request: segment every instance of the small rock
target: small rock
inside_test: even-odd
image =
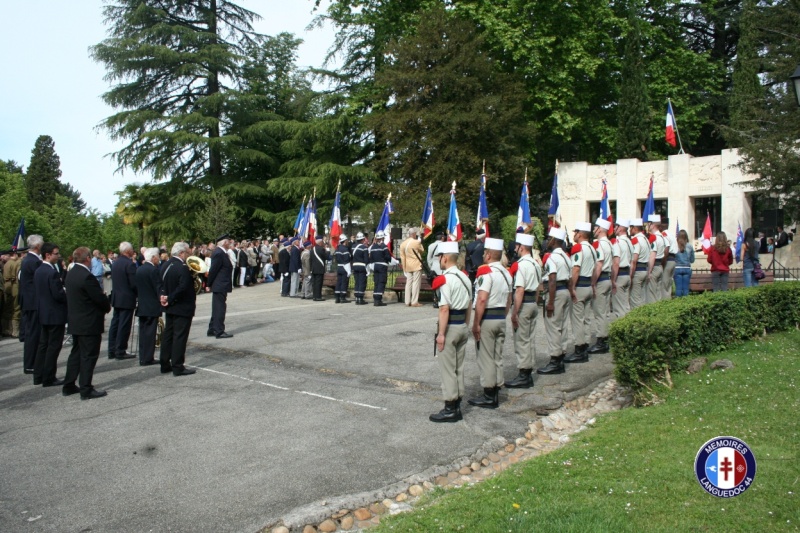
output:
[[[507,456],[507,452],[503,449],[504,450],[499,450],[496,452],[498,456],[502,457],[500,458]]]
[[[533,432],[531,431],[529,431],[525,433],[524,437],[528,440],[532,440],[533,438]]]
[[[692,374],[696,373],[700,371],[704,368],[707,363],[707,358],[702,357],[700,358],[696,358],[692,359],[687,368],[687,373]]]
[[[354,523],[354,519],[352,515],[347,515],[341,519],[340,524],[341,529],[345,530],[349,530],[353,527]]]
[[[487,466],[491,463],[490,462],[488,458],[483,458],[485,459],[482,459],[481,463],[483,466]]]
[[[374,525],[376,525],[380,524],[381,517],[379,516],[375,516],[368,522],[370,522]]]
[[[508,453],[512,453],[515,449],[515,445],[513,444],[507,444],[505,447],[505,451]]]
[[[356,522],[356,527],[359,529],[365,529],[369,528],[374,525],[368,520],[363,520],[365,521],[360,521]]]
[[[331,518],[336,520],[341,518],[345,516],[350,513],[350,509],[343,509],[332,515],[332,517]]]
[[[406,512],[411,510],[411,506],[407,504],[403,504],[401,505],[397,505],[390,509],[390,514],[393,515],[403,512]]]
[[[519,457],[515,456],[511,456],[510,458],[509,456],[509,461],[511,464],[515,464],[519,462]]]
[[[393,502],[389,499],[384,499],[381,503],[386,509],[390,509],[393,504]]]
[[[503,465],[499,463],[496,463],[492,465],[492,469],[496,472],[499,472],[503,470]]]
[[[355,518],[360,521],[367,520],[371,517],[371,514],[369,510],[365,508],[358,508],[354,513]]]
[[[447,476],[448,480],[452,480],[451,481],[456,479],[459,477],[459,473],[457,472],[452,471],[447,474]]]
[[[315,527],[311,525],[306,525],[303,529],[303,533],[316,533],[317,531]]]
[[[281,526],[274,528],[272,531],[272,533],[290,533],[289,529],[287,527],[283,526]]]
[[[526,445],[529,439],[525,438],[517,438],[515,441],[515,446],[517,447],[521,447]]]
[[[440,476],[435,479],[435,484],[439,486],[445,486],[449,483],[449,479],[448,478],[443,476]]]
[[[727,359],[721,359],[715,361],[710,364],[710,369],[729,369],[734,368],[733,362]]]
[[[480,469],[481,467],[480,463],[474,462],[470,465],[470,467],[472,471],[476,471]]]
[[[411,485],[413,486],[409,487],[408,492],[412,497],[416,497],[420,495],[424,492],[424,490],[421,486],[417,485]]]
[[[595,418],[591,418],[585,423],[588,425],[594,425],[596,423],[596,419]]]
[[[397,495],[395,499],[398,502],[403,502],[407,500],[408,498],[408,494],[404,492]]]
[[[496,463],[500,461],[500,457],[498,454],[494,453],[490,453],[488,457],[488,458],[491,462]]]
[[[336,523],[332,519],[328,519],[319,524],[318,529],[320,532],[327,533],[332,533],[336,531],[337,527]]]
[[[472,470],[468,467],[463,467],[457,472],[461,475],[468,475],[472,473]]]
[[[369,508],[370,512],[376,515],[379,515],[385,513],[387,509],[383,504],[379,503],[372,503]]]
[[[569,442],[570,441],[570,437],[567,435],[563,435],[559,438],[559,442],[562,444],[565,444]]]
[[[434,484],[429,481],[425,481],[422,485],[425,489],[429,490],[433,488],[434,488]]]

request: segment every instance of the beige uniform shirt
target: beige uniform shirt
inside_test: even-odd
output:
[[[514,279],[514,287],[523,287],[525,292],[529,292],[536,291],[541,283],[542,275],[542,268],[536,263],[530,255],[525,255],[517,261],[518,269]]]
[[[647,264],[650,256],[651,247],[646,234],[642,232],[633,237],[634,253],[638,252],[638,264]]]
[[[610,273],[612,264],[613,254],[613,249],[611,243],[606,236],[595,241],[598,261],[603,261],[602,272],[606,274]]]
[[[591,277],[593,273],[595,262],[598,257],[596,251],[588,242],[584,241],[574,245],[572,249],[572,267],[579,266],[580,268],[579,276],[584,277]]]
[[[616,239],[613,245],[613,253],[614,257],[619,257],[619,268],[625,268],[630,267],[630,264],[634,250],[634,246],[628,236],[621,236]]]
[[[464,310],[468,308],[472,299],[470,280],[457,267],[453,266],[444,271],[445,283],[438,289],[439,293],[439,304],[449,306],[450,310]]]
[[[544,276],[543,278],[545,282],[549,281],[549,274],[556,273],[556,282],[567,281],[571,278],[571,263],[565,252],[561,248],[557,248],[547,256],[544,268]]]
[[[476,290],[490,293],[487,303],[487,308],[505,308],[508,302],[508,296],[512,290],[513,281],[509,273],[503,266],[501,262],[494,262],[487,265],[491,269],[491,273],[480,276],[477,281],[478,286]]]

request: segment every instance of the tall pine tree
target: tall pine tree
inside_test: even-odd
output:
[[[647,159],[647,148],[652,117],[646,80],[646,71],[642,49],[642,43],[641,22],[635,1],[628,8],[628,30],[625,38],[624,53],[622,59],[619,111],[619,133],[618,156],[624,158],[637,158],[643,161]]]
[[[60,159],[55,150],[53,139],[47,135],[42,135],[37,138],[34,146],[29,167],[25,180],[25,186],[28,198],[34,208],[41,213],[45,207],[54,203],[56,195],[62,193],[62,185],[59,180],[62,174],[60,167]]]

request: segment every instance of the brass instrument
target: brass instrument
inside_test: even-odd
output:
[[[156,336],[155,341],[155,347],[158,348],[161,346],[162,339],[164,327],[164,321],[163,317],[159,317],[158,319]]]
[[[192,272],[194,279],[194,285],[195,293],[198,294],[202,293],[203,282],[200,276],[206,274],[208,271],[208,266],[203,259],[196,256],[189,256],[186,260],[186,264]]]

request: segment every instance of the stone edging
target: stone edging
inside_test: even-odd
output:
[[[473,484],[492,477],[512,465],[531,458],[548,453],[570,441],[570,435],[581,431],[594,424],[596,415],[625,407],[632,403],[632,397],[628,391],[622,390],[613,378],[600,384],[587,396],[571,400],[555,411],[530,423],[523,437],[517,438],[513,444],[498,436],[484,444],[475,454],[443,467],[435,467],[378,491],[349,496],[347,500],[339,498],[340,502],[326,501],[304,507],[283,518],[280,523],[265,527],[260,533],[331,533],[345,531],[359,531],[379,524],[382,516],[407,512],[424,492],[437,487],[457,487],[467,484]],[[354,509],[346,506],[354,501],[362,501],[364,506]],[[338,512],[330,513],[337,508]]]

